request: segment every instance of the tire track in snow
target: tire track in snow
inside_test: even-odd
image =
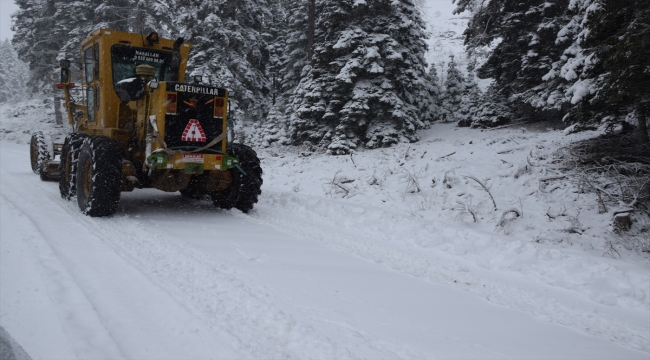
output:
[[[281,310],[273,302],[274,295],[265,288],[249,286],[244,278],[233,269],[213,261],[178,238],[172,238],[159,229],[155,229],[150,222],[138,220],[129,215],[117,215],[106,218],[92,218],[81,215],[74,201],[63,201],[59,196],[56,184],[41,182],[30,172],[19,176],[25,176],[35,186],[28,190],[16,186],[11,189],[25,198],[25,211],[29,211],[28,204],[42,202],[59,210],[59,215],[66,218],[62,222],[72,223],[67,228],[80,227],[93,235],[84,241],[93,242],[99,240],[163,291],[211,327],[212,331],[229,340],[239,353],[238,357],[299,359],[316,358],[362,358],[367,349],[374,349],[385,356],[397,358],[424,358],[423,354],[418,354],[397,344],[371,338],[351,327],[337,327],[348,336],[337,336],[334,340],[313,327],[320,319],[309,319],[312,323],[306,323]],[[206,223],[215,215],[215,208],[210,204],[204,208],[198,207],[190,217],[193,221],[200,222],[202,216]],[[173,213],[178,201],[187,201],[179,196],[174,200],[161,206],[161,212],[168,211]],[[231,216],[234,212],[219,211],[224,216]],[[206,231],[209,235],[218,228]]]
[[[47,235],[30,214],[23,212],[16,203],[6,196],[6,191],[2,191],[0,196],[6,208],[13,228],[20,228],[21,240],[29,244],[38,258],[41,275],[47,291],[47,295],[51,302],[55,305],[62,329],[72,346],[77,357],[81,359],[95,359],[106,358],[123,359],[127,358],[100,315],[95,311],[93,301],[81,284],[77,280],[66,262],[54,246],[48,242]],[[6,225],[7,218],[2,219]]]
[[[494,303],[531,314],[543,321],[557,323],[621,345],[646,352],[650,352],[650,335],[647,327],[624,322],[610,315],[595,311],[587,311],[567,305],[554,298],[479,275],[476,270],[483,270],[470,261],[460,248],[443,250],[433,248],[454,241],[454,238],[475,236],[471,230],[454,229],[450,226],[417,220],[379,209],[346,203],[339,201],[299,195],[294,193],[277,191],[265,188],[264,195],[250,217],[261,223],[300,237],[306,241],[317,241],[337,250],[350,253],[424,280],[448,285],[474,293]],[[540,281],[540,286],[551,286]],[[514,256],[520,249],[513,249]],[[521,251],[532,250],[531,246]],[[453,251],[460,251],[455,257]]]
[[[70,310],[60,316],[62,325],[71,331],[70,341],[76,341],[75,348],[80,359],[106,358],[145,358],[174,359],[186,357],[195,358],[224,358],[247,355],[246,351],[233,352],[226,341],[218,341],[226,337],[208,338],[213,332],[203,324],[202,319],[189,315],[185,305],[164,294],[165,287],[154,288],[155,282],[142,280],[151,278],[151,274],[132,271],[138,268],[129,265],[120,254],[125,251],[111,251],[108,243],[98,233],[94,225],[110,222],[110,219],[93,219],[82,215],[74,202],[62,201],[55,183],[42,182],[30,172],[8,170],[2,168],[1,195],[22,214],[31,219],[31,223],[38,229],[45,244],[53,250],[52,263],[67,270],[57,272],[55,279],[66,274],[72,279],[54,290],[56,308]],[[94,344],[91,340],[98,337],[98,323],[109,333],[122,350],[110,351]],[[96,322],[75,320],[84,309],[87,317],[98,316]],[[76,304],[81,296],[69,295],[83,292],[88,305]],[[109,232],[115,236],[123,236],[119,227]],[[39,229],[49,224],[56,224],[46,229]],[[25,182],[14,180],[25,176]],[[89,347],[93,352],[85,351],[84,347]],[[117,226],[113,223],[102,226]],[[215,345],[219,347],[219,351],[214,350]]]
[[[149,276],[157,285],[166,289],[180,302],[184,303],[213,327],[232,339],[238,349],[248,357],[261,358],[303,359],[312,358],[355,358],[354,349],[358,344],[332,339],[322,334],[310,324],[303,323],[276,306],[273,301],[273,294],[266,289],[259,287],[251,287],[236,270],[213,261],[184,241],[177,238],[170,238],[157,229],[147,228],[147,224],[126,216],[118,216],[108,219],[83,218],[87,225],[98,231],[100,237],[125,259]],[[206,219],[215,215],[213,206],[209,203],[209,210],[199,208],[192,218],[199,223],[202,215]],[[403,349],[396,349],[410,358],[421,356]],[[170,209],[175,208],[170,204],[163,204],[164,208]],[[221,215],[230,216],[230,212],[222,211]]]

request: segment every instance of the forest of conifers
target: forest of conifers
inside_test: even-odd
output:
[[[157,31],[162,37],[182,37],[194,45],[188,67],[189,75],[202,75],[207,83],[232,90],[237,120],[251,125],[266,144],[275,142],[312,146],[343,155],[358,148],[374,148],[418,140],[418,131],[437,121],[455,121],[459,126],[488,127],[515,121],[563,121],[584,126],[623,123],[638,127],[641,142],[648,142],[646,114],[650,100],[650,0],[456,0],[456,13],[466,12],[472,16],[464,35],[469,64],[467,71],[458,69],[452,58],[441,82],[435,68],[425,61],[427,31],[417,3],[409,0],[15,0],[20,9],[12,16],[15,35],[11,43],[19,59],[29,64],[28,87],[32,93],[52,92],[52,77],[59,59],[79,59],[79,44],[93,29],[106,28],[142,33]],[[478,90],[474,77],[494,79],[488,89]],[[6,82],[9,71],[0,69],[0,81]]]

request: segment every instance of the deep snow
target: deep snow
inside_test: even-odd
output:
[[[8,110],[21,116],[1,119],[0,170],[0,323],[34,359],[146,358],[150,359],[265,358],[524,358],[647,359],[649,349],[649,278],[647,255],[624,252],[622,260],[603,256],[608,229],[607,214],[597,215],[595,198],[577,192],[573,184],[558,182],[541,188],[539,180],[550,175],[545,165],[557,147],[595,134],[564,135],[561,131],[532,131],[514,127],[490,131],[459,129],[450,124],[437,124],[423,133],[420,143],[338,157],[306,153],[290,148],[260,149],[266,180],[260,202],[250,214],[215,209],[209,201],[191,201],[180,196],[147,189],[124,194],[117,214],[108,218],[82,217],[75,203],[60,199],[57,183],[41,182],[28,166],[28,130],[39,126],[58,131],[51,123],[37,125],[44,107],[35,101],[30,113],[27,104]],[[523,216],[498,223],[504,211],[510,208],[522,209]],[[475,177],[488,185],[497,205],[496,212],[487,193],[466,175]],[[552,213],[566,207],[566,214],[550,221],[545,214],[550,206]],[[565,231],[577,221],[582,229],[579,234]],[[474,209],[476,223],[467,211]]]

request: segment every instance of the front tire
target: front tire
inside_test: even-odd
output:
[[[65,139],[61,154],[60,163],[60,170],[59,185],[60,193],[62,198],[68,200],[76,196],[76,179],[79,151],[83,142],[87,135],[83,133],[70,133]]]
[[[80,210],[85,214],[92,217],[110,216],[116,212],[120,198],[122,174],[122,164],[121,150],[116,142],[109,138],[101,136],[92,136],[85,138],[80,148],[76,172],[76,180],[77,200]]]
[[[31,167],[33,172],[40,175],[43,164],[45,162],[52,159],[52,143],[51,139],[48,135],[44,133],[39,131],[32,134],[30,142],[30,161]]]
[[[259,158],[254,150],[248,146],[236,143],[231,143],[227,151],[229,155],[239,159],[239,166],[244,170],[245,174],[236,168],[230,170],[232,177],[232,184],[229,189],[222,191],[212,192],[211,197],[215,206],[225,209],[230,209],[234,207],[245,213],[253,209],[254,204],[258,202],[258,197],[261,193],[261,187],[263,183],[262,174],[263,172],[261,167]]]

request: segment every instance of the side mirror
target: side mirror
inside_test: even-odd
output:
[[[71,65],[71,60],[67,60],[63,59],[65,60],[60,60],[59,64],[61,69],[61,79],[60,83],[64,84],[68,84],[70,81],[70,71],[69,69]]]
[[[61,68],[61,81],[59,81],[63,84],[68,84],[70,81],[70,70],[67,68]]]

